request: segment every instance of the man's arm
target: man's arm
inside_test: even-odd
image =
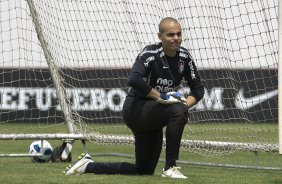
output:
[[[188,68],[190,69],[188,73],[185,77],[186,80],[188,85],[190,88],[190,93],[186,99],[186,100],[188,104],[189,108],[195,105],[196,104],[203,98],[204,94],[204,88],[202,83],[196,66],[192,59],[191,60]]]
[[[152,99],[156,100],[160,97],[160,93],[156,90],[153,88],[152,88],[148,94],[147,96],[148,98],[152,98]]]
[[[186,101],[188,108],[190,108],[197,104],[197,102],[196,98],[192,96],[188,96],[186,99]]]
[[[137,57],[137,58],[129,74],[128,81],[129,86],[130,86],[137,91],[140,96],[145,97],[151,91],[152,87],[148,85],[146,81],[144,81],[144,78],[146,74],[146,69],[144,63],[144,59],[141,58],[143,57]]]

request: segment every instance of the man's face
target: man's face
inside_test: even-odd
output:
[[[170,56],[174,56],[176,52],[179,48],[181,44],[182,40],[181,25],[180,27],[179,23],[171,22],[165,22],[162,26],[163,30],[160,34],[159,32],[158,35],[159,38],[162,42],[163,48],[165,53]]]

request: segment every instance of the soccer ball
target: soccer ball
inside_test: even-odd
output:
[[[29,148],[29,154],[38,154],[42,153],[44,155],[42,156],[36,156],[30,157],[31,161],[34,162],[38,162],[42,163],[49,162],[51,160],[51,156],[53,151],[53,149],[51,145],[48,141],[44,140],[43,141],[39,140],[37,141],[32,142]]]

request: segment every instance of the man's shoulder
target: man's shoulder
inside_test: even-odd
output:
[[[155,55],[161,53],[163,49],[161,45],[161,43],[153,43],[155,44],[150,44],[144,47],[144,48],[140,54],[138,55],[143,56],[150,56]]]
[[[189,49],[183,48],[185,47],[180,47],[179,54],[180,57],[186,59],[192,59],[192,57],[188,50]]]

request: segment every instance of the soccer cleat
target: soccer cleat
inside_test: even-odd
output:
[[[163,169],[162,176],[163,177],[175,178],[182,179],[187,179],[187,177],[182,174],[182,173],[178,170],[182,168],[174,166],[172,168],[171,166],[168,170],[164,171]]]
[[[85,173],[86,166],[89,165],[87,164],[93,162],[93,160],[91,160],[91,158],[89,154],[85,154],[82,158],[81,156],[80,158],[73,166],[69,165],[69,167],[66,167],[67,171],[66,170],[65,175],[77,175]]]

